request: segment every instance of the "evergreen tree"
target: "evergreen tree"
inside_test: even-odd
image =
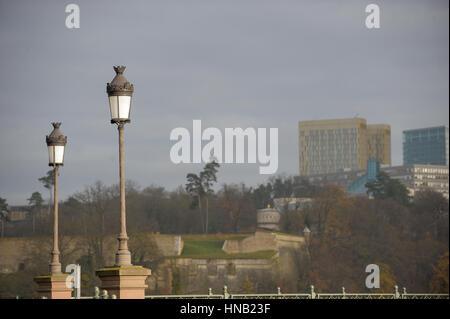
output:
[[[53,195],[54,177],[54,170],[49,170],[46,175],[38,179],[43,185],[45,188],[49,190],[49,195],[48,210],[48,214],[50,214],[50,208],[52,204]]]
[[[409,204],[410,200],[408,190],[401,182],[396,179],[392,179],[387,173],[383,172],[379,172],[376,180],[366,183],[367,194],[372,196],[376,199],[392,199],[405,206]]]
[[[43,199],[40,193],[38,192],[33,192],[30,198],[27,199],[30,206],[29,211],[32,216],[32,233],[35,234],[35,226],[36,216],[38,213],[39,215],[42,208]]]
[[[201,184],[202,182],[205,197],[206,201],[206,205],[205,228],[205,233],[208,233],[209,215],[209,195],[215,192],[212,189],[213,184],[218,181],[217,180],[216,174],[220,166],[214,159],[212,161],[206,164],[203,170],[200,174]]]
[[[198,206],[202,215],[203,215],[202,204],[202,200],[205,199],[206,201],[206,213],[204,225],[204,232],[208,233],[209,202],[209,195],[214,192],[212,188],[213,184],[218,181],[217,180],[216,174],[220,166],[214,158],[208,163],[204,166],[203,170],[198,174],[191,173],[187,174],[187,178],[186,191],[197,200],[192,202],[191,208]]]

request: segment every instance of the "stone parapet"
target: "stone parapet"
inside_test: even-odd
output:
[[[72,299],[72,294],[73,288],[68,288],[66,284],[67,279],[70,274],[54,274],[50,275],[38,276],[33,279],[38,285],[37,291],[40,298],[44,297],[50,299]]]
[[[230,254],[241,253],[247,253],[265,250],[277,250],[276,236],[274,233],[266,232],[261,232],[257,231],[254,235],[241,239],[233,239],[225,240],[222,248],[225,252]]]
[[[132,266],[121,266],[107,267],[97,270],[96,275],[101,279],[101,289],[107,290],[109,295],[114,295],[119,299],[145,299],[145,290],[148,286],[145,284],[147,277],[151,274],[151,270],[140,266]]]

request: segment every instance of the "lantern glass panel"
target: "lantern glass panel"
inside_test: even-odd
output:
[[[131,96],[111,96],[109,97],[110,105],[111,119],[114,120],[128,120],[130,115]]]
[[[131,100],[131,96],[119,96],[119,118],[122,119],[129,119],[130,111]]]
[[[53,164],[57,164],[62,165],[64,160],[64,152],[65,146],[60,146],[56,145],[58,146],[48,146],[49,159],[49,163],[55,165]]]
[[[118,100],[118,96],[110,96],[109,99],[110,104],[110,108],[111,118],[112,120],[120,118],[119,117],[119,109]]]

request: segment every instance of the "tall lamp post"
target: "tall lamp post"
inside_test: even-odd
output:
[[[52,124],[54,128],[50,135],[46,136],[46,142],[48,147],[49,161],[49,166],[54,166],[54,217],[53,240],[53,246],[51,262],[49,266],[51,274],[61,274],[61,264],[59,260],[58,235],[58,170],[59,166],[63,166],[64,162],[64,158],[65,146],[67,142],[67,137],[63,135],[59,128],[60,128],[61,122],[53,122]]]
[[[106,89],[109,100],[111,123],[117,125],[119,134],[119,165],[120,187],[120,233],[118,236],[119,246],[115,258],[115,267],[105,267],[96,271],[102,282],[101,288],[106,290],[120,299],[145,299],[146,278],[151,274],[151,270],[140,266],[131,265],[131,255],[128,246],[128,238],[126,228],[125,186],[124,167],[124,128],[125,124],[130,122],[130,116],[131,100],[134,89],[133,85],[125,78],[123,74],[126,66],[113,66],[116,74],[111,83],[107,83]]]
[[[118,266],[122,266],[131,265],[131,255],[128,246],[128,238],[126,230],[126,218],[125,195],[124,157],[124,131],[125,123],[130,123],[130,118],[131,100],[134,89],[133,85],[127,80],[123,74],[126,67],[124,66],[115,66],[114,68],[116,75],[111,83],[107,83],[107,92],[109,100],[111,119],[111,123],[117,125],[119,134],[119,165],[120,187],[120,233],[118,236],[119,245],[115,260],[115,264]]]

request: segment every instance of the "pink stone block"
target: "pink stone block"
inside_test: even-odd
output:
[[[33,279],[38,285],[37,291],[40,297],[45,297],[49,299],[71,299],[73,288],[67,288],[66,284],[66,280],[69,274],[51,274],[53,275],[38,276]]]
[[[109,296],[114,294],[119,299],[145,299],[145,288],[147,288],[145,282],[147,278],[151,273],[151,270],[140,266],[132,266],[124,266],[108,267],[97,270],[96,273],[101,281],[101,289],[107,290]]]

